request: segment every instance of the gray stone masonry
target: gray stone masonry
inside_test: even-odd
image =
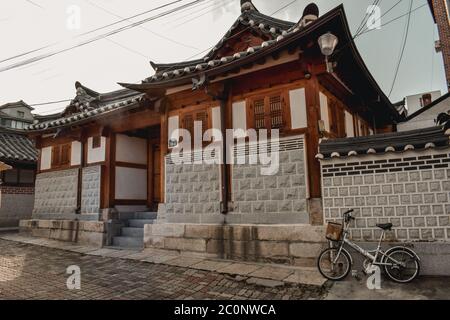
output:
[[[95,166],[91,167],[83,168],[82,175],[82,188],[81,213],[84,214],[100,213],[100,193],[101,171],[101,166]]]
[[[19,224],[19,220],[24,219],[29,219],[32,213],[34,201],[34,193],[9,193],[3,192],[0,188],[0,228],[7,227],[17,227]]]
[[[393,222],[394,228],[388,235],[388,239],[402,241],[450,241],[450,154],[448,150],[411,151],[401,154],[395,154],[389,153],[380,155],[351,157],[344,159],[334,159],[322,161],[323,191],[323,198],[324,216],[326,221],[340,221],[341,213],[349,208],[354,208],[357,219],[350,233],[355,240],[377,240],[381,231],[376,227],[377,223]]]
[[[289,221],[284,221],[282,217],[288,217],[297,216],[296,223],[309,223],[309,218],[307,212],[306,182],[303,144],[289,149],[283,147],[282,141],[279,156],[279,170],[273,175],[269,176],[265,176],[261,174],[262,165],[258,164],[253,165],[249,164],[243,164],[233,165],[232,172],[232,191],[234,206],[234,213],[241,214],[248,214],[272,216],[274,221],[279,216],[279,223],[292,223]]]
[[[169,158],[166,158],[166,194],[165,209],[166,217],[170,220],[171,215],[178,217],[183,216],[192,218],[193,215],[214,214],[218,215],[220,212],[220,166],[216,164],[175,164],[171,162]]]
[[[67,170],[55,171],[38,174],[36,178],[35,197],[35,204],[33,214],[71,214],[75,213],[77,206],[78,174],[78,169],[69,169]]]

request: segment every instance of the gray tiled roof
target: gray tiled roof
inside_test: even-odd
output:
[[[445,126],[435,126],[430,128],[401,132],[391,133],[360,137],[322,140],[319,146],[320,153],[316,157],[320,159],[344,157],[366,154],[376,154],[390,152],[402,152],[410,150],[415,150],[432,148],[449,147],[449,130],[445,131]]]
[[[76,82],[77,93],[76,97],[72,100],[63,113],[56,117],[35,117],[38,119],[42,119],[43,121],[31,125],[24,129],[30,131],[38,131],[62,127],[81,123],[99,116],[114,112],[134,105],[138,105],[143,98],[144,94],[127,89],[123,89],[103,94],[98,93]]]
[[[148,78],[143,81],[145,83],[150,83],[162,81],[205,70],[235,61],[245,57],[272,45],[296,33],[305,27],[306,23],[296,23],[273,18],[263,14],[255,10],[250,9],[243,12],[221,40],[216,45],[204,58],[195,60],[168,64],[159,64],[152,62],[151,63],[156,72],[153,76]],[[265,34],[271,39],[264,42],[261,45],[249,47],[246,51],[238,52],[230,56],[222,57],[219,59],[213,59],[215,54],[226,42],[229,38],[233,37],[233,31],[240,26],[247,27],[256,30]]]
[[[0,131],[0,160],[5,162],[18,161],[33,162],[37,161],[37,151],[34,146],[32,141],[23,135],[8,131]]]

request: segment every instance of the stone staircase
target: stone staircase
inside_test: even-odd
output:
[[[154,224],[157,218],[157,213],[153,212],[134,212],[131,217],[124,222],[124,226],[122,226],[120,231],[120,235],[113,237],[112,246],[120,248],[132,248],[139,249],[143,247],[143,243],[144,227],[145,224]]]

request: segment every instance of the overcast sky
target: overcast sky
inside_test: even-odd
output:
[[[74,98],[75,93],[74,82],[78,81],[100,93],[119,89],[117,82],[138,82],[154,73],[148,61],[165,62],[178,62],[192,57],[216,44],[240,14],[240,0],[206,0],[189,9],[163,17],[103,39],[22,67],[0,72],[0,104],[21,100],[33,104]],[[130,23],[126,22],[83,36],[78,35],[148,10],[174,0],[1,0],[0,5],[0,61],[37,48],[56,43],[55,45],[28,55],[0,63],[1,69],[30,58],[64,49]],[[429,8],[425,6],[412,14],[408,41],[398,78],[390,100],[395,102],[408,95],[435,90],[445,91],[445,80],[441,54],[434,53],[434,41],[438,36]],[[399,55],[407,18],[406,16],[386,26],[361,36],[356,41],[358,48],[370,70],[386,94],[390,91]],[[353,32],[355,32],[372,0],[316,0],[322,14],[343,2]],[[308,1],[299,0],[273,16],[282,19],[298,21]],[[293,0],[271,1],[267,0],[252,0],[261,13],[271,14]],[[383,18],[383,23],[408,12],[410,1],[404,0]],[[68,28],[67,23],[73,4],[80,9],[80,29]],[[35,107],[35,112],[45,114],[60,111],[67,103],[60,103]],[[194,0],[184,0],[180,3],[133,19],[133,21],[149,17]],[[398,0],[386,0],[379,2],[383,14]],[[427,0],[413,0],[413,9],[423,5]]]

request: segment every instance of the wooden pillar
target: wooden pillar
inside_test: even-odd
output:
[[[311,198],[320,198],[321,196],[320,162],[314,157],[318,154],[319,140],[319,131],[318,122],[320,118],[319,85],[316,77],[314,75],[310,80],[306,81],[306,101],[308,125],[306,137],[306,146],[307,152],[306,156],[308,167],[309,191]]]
[[[154,154],[153,141],[148,136],[147,141],[147,207],[150,208],[153,206],[154,192],[153,171],[154,163],[153,165]]]
[[[101,176],[101,209],[106,209],[113,208],[115,204],[114,202],[115,198],[115,159],[116,139],[116,135],[112,132],[108,132],[106,136],[105,164],[102,165]]]
[[[161,149],[160,156],[160,191],[161,203],[165,203],[165,159],[168,152],[168,118],[169,108],[170,104],[167,98],[163,98],[161,102],[161,109],[160,142],[160,151]]]

